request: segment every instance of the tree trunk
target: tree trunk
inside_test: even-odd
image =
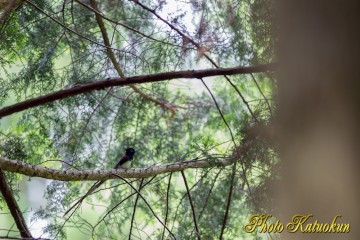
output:
[[[350,233],[344,234],[307,234],[303,233],[291,234],[284,233],[283,239],[360,239],[358,224],[360,180],[359,170],[360,142],[360,39],[359,35],[360,11],[360,2],[355,0],[341,1],[301,1],[281,0],[277,2],[279,12],[277,22],[280,27],[278,48],[279,66],[279,117],[277,122],[280,135],[280,147],[283,166],[283,179],[276,189],[282,222],[289,222],[294,214],[314,214],[313,218],[309,219],[306,223],[313,223],[316,218],[320,222],[330,223],[336,215],[343,215],[335,221],[341,223],[350,223]]]

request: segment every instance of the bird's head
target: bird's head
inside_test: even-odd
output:
[[[134,157],[133,156],[135,153],[136,152],[135,149],[131,148],[127,148],[126,150],[125,148],[125,154],[130,157]]]

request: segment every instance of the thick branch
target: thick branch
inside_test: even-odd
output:
[[[125,178],[144,178],[160,174],[185,170],[189,168],[207,168],[217,166],[226,166],[232,163],[232,159],[227,159],[215,161],[201,160],[192,160],[161,165],[147,168],[125,169],[97,170],[83,170],[79,171],[67,170],[59,170],[35,165],[15,160],[11,160],[0,156],[0,169],[5,171],[14,172],[33,177],[40,177],[48,179],[58,180],[62,181],[99,180],[116,179],[117,177],[113,174],[118,174]]]
[[[12,191],[7,182],[5,176],[4,172],[0,169],[0,190],[3,197],[8,207],[18,229],[22,238],[31,239],[33,238],[30,232],[27,227],[21,211],[13,195]]]
[[[34,107],[73,96],[96,90],[99,90],[114,86],[124,86],[134,84],[157,82],[182,78],[200,78],[223,75],[249,74],[251,73],[271,71],[275,70],[275,64],[273,63],[246,67],[223,68],[200,70],[193,70],[161,73],[157,74],[144,75],[122,78],[110,78],[103,80],[75,86],[71,88],[54,92],[31,99],[0,109],[0,118]]]

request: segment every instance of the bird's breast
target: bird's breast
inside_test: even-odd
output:
[[[129,160],[127,161],[119,167],[123,168],[130,168],[131,164],[131,162],[133,161]]]

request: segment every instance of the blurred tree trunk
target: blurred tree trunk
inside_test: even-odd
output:
[[[277,21],[280,28],[278,48],[279,66],[279,114],[278,125],[280,132],[281,155],[283,163],[283,179],[280,185],[276,187],[282,222],[289,222],[293,214],[314,214],[314,218],[307,221],[312,223],[317,219],[321,222],[331,223],[334,216],[339,214],[343,216],[337,219],[337,223],[350,223],[350,233],[346,234],[288,234],[284,233],[283,239],[360,239],[358,224],[360,181],[360,130],[360,39],[359,35],[360,11],[360,2],[355,0],[341,1],[302,1],[281,0],[277,1],[279,13]]]

